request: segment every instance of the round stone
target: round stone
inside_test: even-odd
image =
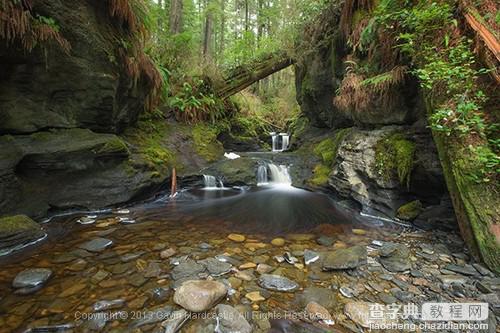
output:
[[[199,280],[190,280],[183,283],[176,291],[174,295],[174,302],[190,312],[201,312],[209,310],[227,294],[227,287],[222,283],[217,281]]]
[[[285,245],[285,239],[281,238],[276,238],[271,241],[271,244],[275,246],[279,246],[280,247]]]
[[[238,234],[229,234],[227,238],[235,242],[243,242],[247,239],[246,238],[244,235]]]
[[[27,269],[19,273],[14,279],[12,284],[14,288],[31,288],[36,287],[44,283],[49,279],[53,272],[49,269],[43,268],[34,268],[32,269]]]

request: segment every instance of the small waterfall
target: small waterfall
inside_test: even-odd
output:
[[[288,133],[280,133],[278,134],[274,132],[270,133],[270,134],[272,138],[272,151],[275,152],[281,152],[286,151],[289,147],[289,143],[290,137]]]
[[[278,139],[279,139],[278,135],[274,132],[272,132],[271,134],[270,132],[272,139],[272,151],[274,152],[279,151],[278,148]]]
[[[210,175],[203,175],[204,181],[205,189],[216,189],[217,187],[217,181],[215,177]]]
[[[267,163],[267,165],[259,165],[257,172],[257,186],[274,185],[283,185],[290,186],[292,183],[291,177],[289,173],[288,167],[284,165],[278,165],[271,163]]]
[[[265,165],[259,165],[257,172],[257,186],[259,186],[268,185],[269,181],[268,179],[268,175],[267,166]]]

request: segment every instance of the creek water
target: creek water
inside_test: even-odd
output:
[[[327,296],[331,313],[341,313],[347,298],[337,291],[340,286],[350,286],[359,294],[358,284],[381,280],[369,274],[353,277],[343,272],[324,272],[319,262],[308,265],[301,264],[306,250],[321,253],[357,245],[370,245],[373,240],[392,240],[405,230],[397,226],[385,226],[337,203],[327,196],[292,187],[287,166],[263,162],[256,171],[259,186],[229,188],[210,175],[203,176],[205,187],[182,189],[174,199],[165,194],[154,200],[125,208],[88,214],[77,213],[54,218],[45,225],[48,230],[48,237],[39,243],[14,254],[0,258],[0,332],[11,332],[37,328],[32,331],[87,331],[91,329],[116,332],[131,331],[153,331],[160,327],[160,321],[145,322],[144,314],[165,306],[176,307],[172,299],[173,288],[180,282],[173,279],[171,273],[176,267],[174,258],[189,258],[195,261],[209,258],[230,257],[234,269],[214,278],[230,284],[232,292],[223,302],[236,306],[245,306],[260,313],[302,311],[308,299]],[[275,274],[286,276],[299,284],[300,288],[295,292],[268,291],[257,284],[258,273],[254,267],[237,268],[246,263],[265,264]],[[48,268],[53,273],[40,290],[24,295],[11,285],[18,272],[34,268]],[[84,316],[96,312],[96,303],[102,301],[116,301],[117,306],[107,312],[122,310],[127,315],[106,320],[95,320]],[[206,318],[197,318],[186,323],[181,332],[209,332],[214,322]],[[111,242],[98,249],[89,249],[85,242],[103,238]],[[299,263],[292,264],[276,260],[287,252],[296,257]],[[265,300],[255,302],[245,296],[258,290]],[[234,232],[245,237],[243,242],[235,242],[227,237]],[[265,327],[267,320],[255,319],[254,327]],[[282,245],[273,245],[272,240],[279,237],[284,240]],[[433,234],[410,240],[417,244],[425,237],[432,239]],[[198,274],[200,279],[208,277],[207,272]],[[268,332],[264,329],[255,332]]]

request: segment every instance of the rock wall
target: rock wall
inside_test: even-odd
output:
[[[309,128],[299,135],[309,136],[313,133],[322,133],[319,139],[296,140],[316,152],[320,161],[315,167],[308,186],[322,189],[340,197],[354,201],[363,209],[377,212],[392,217],[396,216],[398,208],[411,201],[418,200],[426,207],[439,206],[442,201],[448,203],[445,181],[431,133],[426,127],[424,103],[416,81],[409,76],[382,94],[377,92],[376,87],[366,89],[364,105],[360,107],[339,107],[334,101],[347,77],[356,72],[363,72],[359,67],[376,68],[378,64],[369,64],[366,58],[353,56],[353,52],[342,31],[341,15],[343,2],[335,2],[318,17],[316,22],[307,28],[300,43],[303,52],[296,64],[297,98],[303,113],[309,119]],[[399,133],[415,146],[415,153],[412,163],[409,184],[403,184],[395,172],[383,176],[376,171],[376,148],[379,142],[392,133]],[[324,128],[330,128],[330,134],[324,135]],[[445,209],[447,215],[453,215],[449,209]],[[368,75],[359,74],[360,80]],[[355,99],[351,104],[356,105]]]
[[[110,22],[106,1],[88,0],[63,1],[57,0],[39,0],[34,3],[33,13],[54,19],[62,35],[72,46],[68,55],[55,44],[40,45],[28,53],[16,45],[0,41],[0,215],[20,213],[35,217],[46,215],[51,209],[79,208],[95,208],[127,201],[160,184],[168,174],[158,175],[133,149],[118,136],[127,126],[134,124],[144,108],[144,98],[149,90],[141,80],[134,85],[118,63],[117,32]]]

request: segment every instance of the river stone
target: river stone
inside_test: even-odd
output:
[[[309,287],[304,289],[304,290],[301,294],[297,295],[297,299],[301,307],[305,307],[308,303],[313,302],[317,303],[321,305],[326,308],[333,308],[336,304],[335,293],[331,289],[312,286],[314,287]]]
[[[104,250],[110,246],[112,245],[113,241],[105,238],[96,238],[84,243],[83,243],[79,245],[79,248],[92,252],[99,252]]]
[[[367,263],[367,251],[365,246],[355,246],[348,248],[344,249],[340,249],[327,253],[323,260],[322,267],[324,271],[336,270],[353,269]]]
[[[324,236],[320,236],[316,241],[319,245],[328,246],[332,246],[335,241],[335,239],[331,237],[326,236],[322,235]]]
[[[221,276],[226,274],[230,272],[232,267],[232,265],[231,264],[227,262],[223,262],[214,258],[208,258],[198,262],[200,264],[204,265],[208,271],[209,274],[215,277]]]
[[[17,274],[14,279],[12,284],[14,288],[32,288],[40,286],[44,283],[51,277],[52,273],[51,269],[41,268],[33,268],[31,269],[27,269]]]
[[[202,312],[208,310],[227,294],[227,287],[222,283],[217,281],[199,280],[190,280],[185,282],[175,291],[174,298],[174,302],[190,312]]]
[[[377,324],[381,325],[390,324],[391,320],[385,317],[381,318],[373,318],[370,315],[370,308],[376,305],[376,303],[372,303],[364,302],[358,301],[360,302],[350,302],[346,304],[344,308],[344,312],[352,321],[361,326],[365,328],[370,328],[370,324]]]
[[[304,261],[305,265],[308,265],[315,262],[320,259],[319,253],[307,249],[305,250],[304,251]]]
[[[235,242],[244,242],[246,238],[244,235],[238,234],[229,234],[227,238]]]
[[[407,246],[403,244],[391,243],[385,243],[380,250],[380,262],[384,267],[391,272],[402,272],[411,269],[410,257],[410,253]]]
[[[168,319],[162,322],[161,326],[165,329],[162,333],[174,333],[178,332],[185,322],[186,323],[189,319],[189,314],[186,310],[182,309],[181,309],[170,314]]]
[[[218,327],[220,333],[252,333],[252,327],[241,313],[233,307],[228,305],[220,304],[216,306],[217,317],[219,325]]]
[[[299,287],[297,283],[285,277],[278,275],[264,274],[260,276],[258,281],[260,286],[266,289],[277,291],[285,291],[283,292],[293,291]]]
[[[178,265],[174,267],[174,268],[171,272],[171,276],[173,280],[179,280],[185,278],[191,277],[195,277],[200,273],[204,272],[206,268],[205,267],[205,266],[196,262],[192,260],[186,260],[188,261],[183,261]]]
[[[0,218],[0,255],[3,251],[8,253],[11,249],[31,243],[46,236],[44,229],[37,223],[25,215],[18,215],[14,216]]]
[[[471,265],[467,265],[463,266],[453,264],[449,264],[444,267],[446,270],[464,275],[471,276],[478,275],[478,271]]]
[[[328,325],[332,325],[335,323],[334,322],[328,310],[319,304],[315,302],[310,302],[306,305],[305,310],[306,315],[307,313],[307,318],[311,320],[312,321],[319,321],[324,323]]]
[[[121,307],[125,304],[125,300],[123,299],[117,299],[113,300],[104,300],[94,303],[93,308],[94,311],[97,312],[113,309],[116,309]]]

